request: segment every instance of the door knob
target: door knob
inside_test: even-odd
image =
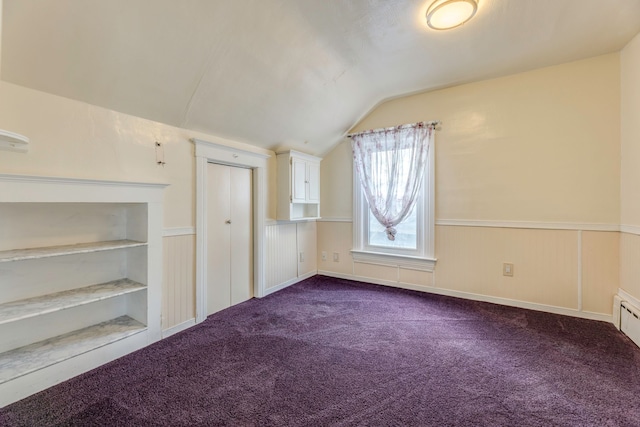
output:
[[[231,220],[229,220],[231,219],[227,220],[226,219],[225,224],[231,224]]]

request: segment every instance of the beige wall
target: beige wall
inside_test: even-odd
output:
[[[354,127],[354,131],[426,120],[442,120],[442,129],[436,133],[436,221],[457,220],[484,221],[512,221],[529,222],[544,227],[546,223],[567,223],[567,229],[529,229],[496,227],[436,226],[436,267],[433,274],[402,271],[398,268],[353,263],[351,256],[351,222],[320,222],[318,229],[318,269],[339,275],[348,275],[439,292],[531,306],[555,308],[588,316],[591,312],[606,316],[612,313],[612,299],[619,282],[619,233],[613,232],[581,231],[593,224],[605,224],[614,230],[620,222],[620,55],[612,54],[510,76],[399,98],[383,103]],[[325,157],[322,163],[322,217],[329,218],[351,218],[352,194],[343,190],[352,177],[350,144],[346,140]],[[502,276],[503,262],[514,263],[514,277]],[[340,252],[340,263],[332,262],[331,252]],[[328,253],[327,262],[321,259],[322,250]]]
[[[330,152],[324,157],[321,163],[321,216],[332,218],[351,218],[352,214],[353,194],[353,164],[350,140],[346,140],[339,144]]]
[[[433,273],[388,266],[354,262],[350,254],[352,222],[322,222],[318,222],[318,268],[321,273],[372,282],[496,302],[592,317],[593,312],[606,318],[612,311],[613,299],[619,280],[619,233],[571,230],[556,230],[483,227],[436,226],[436,267]],[[502,275],[502,262],[514,263],[514,274],[511,278]],[[334,262],[331,255],[335,252],[339,253],[339,262]],[[636,252],[640,254],[640,237],[636,243]],[[327,260],[322,260],[322,251],[327,252]]]
[[[195,162],[193,145],[189,140],[194,137],[252,151],[273,155],[272,152],[221,138],[177,128],[4,82],[0,82],[0,128],[30,137],[30,148],[28,154],[0,151],[0,173],[44,175],[111,180],[161,182],[170,184],[165,193],[164,223],[166,227],[187,227],[195,225]],[[269,168],[269,184],[268,213],[270,217],[275,217],[275,158]],[[155,154],[155,140],[164,144],[165,166],[157,166]]]
[[[621,55],[621,197],[621,223],[623,227],[620,249],[620,287],[640,301],[640,235],[640,171],[640,33],[622,50]]]
[[[436,219],[600,223],[619,224],[620,136],[620,71],[618,54],[613,54],[514,75],[391,100],[374,109],[368,116],[354,127],[354,131],[436,119],[442,120],[442,129],[436,133]],[[344,216],[345,211],[351,212],[350,194],[338,192],[336,183],[346,181],[351,173],[346,159],[350,154],[346,143],[339,146],[323,160],[323,181],[323,195],[330,195],[327,204],[323,198],[323,216]]]
[[[637,165],[640,165],[640,33],[621,52],[621,154],[621,224],[640,226],[640,169]]]

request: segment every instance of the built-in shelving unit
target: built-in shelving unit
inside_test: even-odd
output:
[[[0,324],[8,323],[67,309],[134,292],[146,290],[146,286],[128,279],[120,279],[109,282],[35,297],[17,301],[0,304]]]
[[[141,246],[145,246],[147,242],[140,242],[128,240],[117,240],[115,241],[93,242],[78,244],[57,246],[37,248],[31,248],[0,251],[0,262],[5,262],[18,261],[30,259],[36,259],[77,254],[97,252],[111,250],[135,247]]]
[[[277,208],[277,220],[303,220],[316,219],[320,217],[320,166],[321,158],[292,150],[277,153],[277,179],[278,183],[277,190],[278,203]]]
[[[100,348],[138,333],[142,332],[147,328],[143,324],[127,316],[120,317],[78,330],[25,346],[0,354],[0,364],[3,368],[0,372],[0,385],[14,379],[54,365],[90,351]]]
[[[165,185],[8,175],[0,175],[0,307],[0,407],[142,347],[160,339],[160,322],[162,194]]]

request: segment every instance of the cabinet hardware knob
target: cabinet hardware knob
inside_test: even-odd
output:
[[[231,219],[227,220],[226,219],[225,224],[231,224],[231,220],[229,220]]]

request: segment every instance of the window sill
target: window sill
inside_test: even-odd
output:
[[[380,265],[405,268],[422,271],[433,272],[436,264],[437,260],[433,258],[416,257],[412,256],[374,252],[359,250],[351,250],[352,257],[354,262],[366,263]]]

